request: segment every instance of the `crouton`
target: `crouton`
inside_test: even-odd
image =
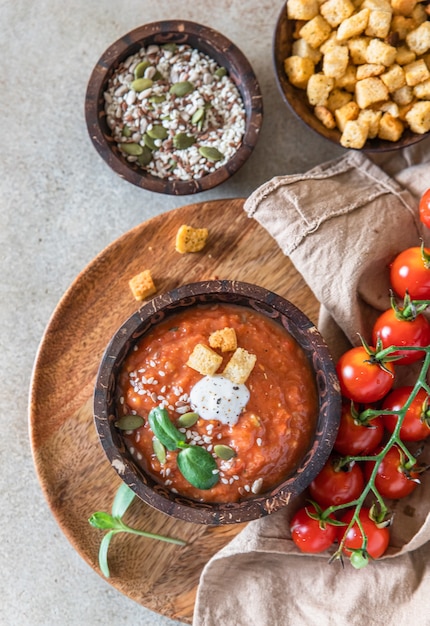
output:
[[[332,30],[331,27],[325,19],[321,15],[317,15],[312,19],[305,23],[305,25],[299,30],[299,36],[306,40],[309,45],[314,48],[318,48],[322,43],[328,39]]]
[[[424,60],[423,59],[419,59],[415,61],[404,66],[405,77],[407,85],[413,87],[419,83],[423,82],[430,77],[430,72]]]
[[[256,355],[253,354],[242,348],[237,348],[223,371],[223,375],[234,383],[239,384],[245,383],[249,376],[256,362]]]
[[[424,134],[430,130],[430,101],[420,101],[413,104],[410,109],[405,116],[406,120],[410,127],[413,132],[420,134]]]
[[[129,285],[132,292],[136,300],[140,301],[144,300],[155,293],[157,290],[153,281],[150,270],[147,269],[136,275],[131,279],[129,281]]]
[[[317,73],[312,75],[309,79],[307,87],[307,96],[311,105],[316,106],[326,106],[329,94],[334,85],[334,79],[321,73]]]
[[[365,35],[372,37],[376,37],[384,39],[388,36],[390,29],[392,17],[391,11],[379,10],[371,10],[369,15],[368,24],[366,30],[364,31]]]
[[[335,79],[335,87],[344,89],[349,92],[353,93],[355,89],[355,85],[357,81],[356,76],[356,67],[353,65],[348,65],[345,72],[343,76]]]
[[[368,135],[368,127],[365,122],[361,122],[357,120],[350,120],[346,123],[340,139],[340,143],[343,147],[348,148],[361,149],[364,145],[367,139]]]
[[[310,58],[295,56],[291,56],[285,59],[284,64],[285,71],[292,85],[301,89],[306,89],[309,78],[314,75],[315,64]]]
[[[336,122],[332,112],[327,107],[323,106],[316,106],[314,109],[314,113],[317,119],[321,121],[324,126],[329,129],[333,129],[336,128]]]
[[[366,50],[366,59],[367,63],[371,63],[382,64],[388,67],[392,65],[395,61],[397,50],[394,46],[392,46],[377,38],[372,38]]]
[[[325,18],[332,28],[336,28],[339,24],[354,13],[355,8],[350,0],[326,0],[321,6],[320,11],[321,15]]]
[[[287,14],[289,19],[294,20],[309,20],[318,15],[319,11],[319,4],[318,0],[289,0],[287,4]]]
[[[413,93],[416,97],[417,98],[423,100],[430,100],[430,78],[420,83],[413,87]]]
[[[421,55],[427,52],[430,48],[430,22],[426,21],[418,26],[419,27],[413,30],[407,34],[406,39],[406,43],[410,50],[412,50],[416,55]]]
[[[355,37],[350,39],[346,42],[348,46],[352,63],[355,65],[363,64],[367,62],[366,57],[366,51],[370,41],[370,38],[366,37]]]
[[[391,5],[394,13],[402,15],[407,16],[411,14],[416,5],[418,0],[391,0]]]
[[[330,48],[324,55],[322,68],[324,75],[334,78],[340,78],[345,72],[348,65],[349,57],[349,52],[346,46],[337,45]]]
[[[337,38],[339,41],[343,41],[359,35],[364,32],[367,27],[370,11],[366,7],[343,21],[339,26],[337,32]]]
[[[416,54],[407,47],[403,46],[398,46],[396,55],[395,62],[401,66],[403,66],[416,60]]]
[[[409,104],[413,101],[414,97],[412,88],[406,85],[405,86],[397,90],[391,94],[393,101],[399,106],[404,106]]]
[[[367,63],[361,65],[357,67],[356,78],[358,80],[362,80],[371,76],[378,76],[382,74],[386,69],[386,68],[383,64]]]
[[[176,242],[175,247],[176,251],[180,253],[199,252],[205,247],[208,236],[208,229],[204,228],[195,228],[191,226],[183,225],[178,230],[176,236]]]
[[[395,91],[401,88],[406,85],[406,80],[404,71],[401,66],[395,63],[386,71],[380,77],[390,93]]]
[[[355,101],[350,101],[350,102],[338,109],[334,112],[337,126],[342,133],[348,121],[356,120],[359,114],[359,107]]]
[[[299,38],[293,42],[292,49],[292,56],[297,56],[305,58],[309,58],[315,65],[320,61],[322,57],[322,53],[320,50],[312,48],[303,38]]]
[[[214,331],[209,337],[209,345],[215,349],[219,349],[223,352],[234,351],[237,347],[237,339],[235,329],[230,327],[226,327],[223,329]]]
[[[345,105],[352,100],[352,94],[346,91],[339,89],[333,89],[330,94],[328,98],[327,104],[327,108],[333,113],[337,110],[341,108]]]
[[[376,77],[370,77],[357,82],[355,92],[356,99],[358,106],[362,109],[367,108],[373,104],[385,101],[389,98],[389,93],[387,88],[380,78]]]
[[[358,121],[367,125],[368,129],[368,139],[372,139],[377,137],[379,128],[379,123],[382,116],[382,111],[380,111],[369,109],[360,110],[357,120]]]
[[[390,141],[394,142],[399,140],[403,132],[404,128],[403,124],[399,118],[393,117],[388,111],[382,115],[379,125],[379,129],[378,136],[381,139]]]
[[[204,375],[213,376],[220,366],[223,360],[223,357],[204,344],[198,343],[194,348],[187,361],[186,365]]]

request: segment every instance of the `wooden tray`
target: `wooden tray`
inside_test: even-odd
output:
[[[319,305],[301,277],[265,230],[243,212],[243,199],[225,199],[186,206],[156,217],[136,227],[111,244],[79,275],[61,300],[50,321],[41,343],[33,372],[30,400],[30,429],[33,454],[40,483],[57,522],[80,555],[98,572],[98,551],[103,532],[89,526],[88,519],[95,510],[109,511],[120,480],[106,459],[93,425],[92,400],[94,380],[104,349],[114,332],[138,306],[129,289],[128,280],[143,269],[150,268],[159,293],[189,282],[211,278],[232,279],[256,283],[287,298],[300,308],[315,322]],[[200,574],[207,561],[244,527],[243,526],[205,527],[170,518],[135,499],[125,518],[130,524],[142,529],[178,537],[187,541],[186,548],[142,538],[122,535],[114,537],[109,550],[110,582],[115,588],[146,607],[171,618],[191,623],[196,592]],[[183,224],[209,228],[209,242],[203,253],[180,255],[174,249],[176,230]]]

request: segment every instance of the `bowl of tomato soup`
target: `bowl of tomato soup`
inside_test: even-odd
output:
[[[305,489],[324,466],[335,441],[340,415],[340,392],[333,362],[325,342],[311,321],[289,301],[259,286],[234,281],[215,280],[189,284],[158,296],[143,306],[124,323],[111,340],[102,359],[96,381],[94,397],[95,424],[102,446],[113,468],[144,502],[169,515],[191,522],[216,525],[249,521],[279,510]]]

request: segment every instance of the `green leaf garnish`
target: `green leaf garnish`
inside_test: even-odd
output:
[[[178,468],[187,481],[197,488],[205,490],[211,488],[218,482],[219,478],[217,463],[210,453],[205,449],[199,446],[189,446],[179,452],[177,459]]]
[[[180,444],[185,441],[185,434],[180,432],[171,421],[166,410],[159,407],[156,407],[149,412],[148,419],[150,426],[154,434],[157,438],[168,450],[172,451],[178,448]]]

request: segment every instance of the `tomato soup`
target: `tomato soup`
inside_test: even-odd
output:
[[[141,427],[124,433],[130,452],[138,463],[157,480],[172,491],[199,501],[214,502],[234,502],[271,489],[293,472],[306,452],[315,431],[318,409],[317,391],[311,367],[304,352],[295,340],[280,326],[262,314],[241,306],[226,304],[192,306],[166,319],[141,338],[124,362],[119,378],[118,417],[130,414],[141,415],[145,421]],[[243,404],[236,419],[201,417],[191,427],[179,426],[178,419],[187,412],[198,412],[198,407],[192,405],[193,391],[204,376],[186,363],[197,344],[209,346],[208,338],[215,330],[234,329],[239,347],[257,358],[244,385],[234,385],[233,389],[241,388]],[[155,407],[162,407],[167,411],[170,419],[185,436],[187,444],[203,446],[216,459],[219,481],[209,489],[201,490],[190,484],[179,471],[176,460],[178,451],[165,450],[165,459],[154,453],[154,435],[148,422],[148,413]],[[232,355],[231,351],[222,352],[220,348],[214,350],[222,359],[214,377],[214,382],[222,382],[222,374]],[[224,459],[214,454],[221,444],[234,452],[232,458]],[[223,406],[222,398],[217,401]]]

